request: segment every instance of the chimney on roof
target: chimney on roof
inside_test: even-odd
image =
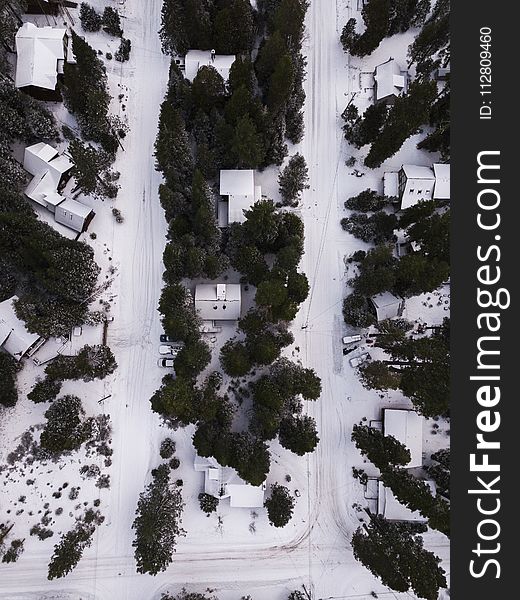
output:
[[[226,297],[226,285],[224,284],[217,284],[217,291],[216,289],[217,300],[221,301],[225,301]]]
[[[214,62],[216,53],[215,49],[211,49],[210,53],[211,57],[211,62]]]

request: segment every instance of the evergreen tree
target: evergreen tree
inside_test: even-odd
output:
[[[359,528],[354,534],[352,540],[352,547],[356,558],[377,577],[381,579],[383,584],[398,592],[407,592],[411,590],[418,596],[427,600],[437,600],[440,588],[447,586],[444,570],[439,565],[440,559],[430,552],[424,549],[422,538],[415,534],[426,530],[419,527],[401,523],[392,523],[379,516],[371,515],[369,524]]]
[[[359,148],[367,144],[375,142],[379,136],[388,118],[388,107],[383,103],[376,103],[369,106],[361,117],[356,110],[351,110],[352,104],[342,113],[342,117],[345,122],[343,128],[345,139],[356,147]]]
[[[402,465],[404,466],[410,462],[411,458],[409,450],[400,442],[392,436],[384,435],[381,431],[365,425],[354,425],[353,429],[352,438],[362,455],[366,456],[380,471],[384,471],[390,465]]]
[[[13,358],[7,354],[0,351],[0,404],[7,407],[13,406],[16,404],[18,397],[18,393],[16,383],[17,364]]]
[[[276,483],[271,486],[271,496],[263,503],[267,510],[268,517],[270,524],[276,527],[284,527],[291,520],[294,507],[294,499],[287,488]]]
[[[254,39],[253,13],[249,0],[230,0],[227,4],[217,12],[214,21],[213,41],[216,52],[220,54],[241,54],[250,53],[253,45]]]
[[[368,327],[373,324],[376,320],[368,300],[360,294],[352,293],[345,298],[343,302],[343,316],[346,324],[356,327]]]
[[[230,466],[236,469],[240,477],[252,485],[259,486],[265,481],[270,467],[270,456],[267,444],[261,440],[255,438],[247,433],[232,434],[232,458]]]
[[[62,381],[48,377],[37,381],[30,393],[26,396],[31,400],[36,403],[53,401],[57,397],[61,390],[62,385]]]
[[[104,8],[102,19],[103,30],[110,35],[117,37],[122,37],[123,31],[121,27],[121,22],[119,14],[116,10],[109,6]]]
[[[280,193],[284,204],[293,205],[298,202],[304,189],[309,189],[309,185],[308,170],[305,159],[301,154],[297,153],[289,159],[288,164],[280,174],[278,180]]]
[[[156,469],[152,481],[140,495],[137,507],[136,517],[132,526],[136,533],[133,544],[138,573],[147,573],[154,575],[166,569],[171,562],[177,540],[177,538],[185,533],[180,526],[182,512],[184,507],[180,491],[170,481],[170,470],[166,465],[162,465]]]
[[[357,196],[351,197],[345,201],[344,205],[346,209],[366,212],[374,212],[382,210],[388,203],[389,199],[383,196],[380,196],[375,190],[366,189],[358,194]]]
[[[75,396],[67,395],[55,400],[45,413],[47,421],[41,434],[40,439],[41,446],[53,453],[58,453],[78,449],[88,438],[89,431],[84,421],[84,411],[82,405],[81,400]]]
[[[251,370],[252,366],[248,351],[242,342],[234,342],[230,340],[224,344],[221,350],[220,357],[221,363],[225,373],[233,377],[241,377],[247,374]]]
[[[317,434],[316,425],[314,419],[306,415],[301,416],[292,416],[282,419],[280,426],[279,439],[282,446],[300,456],[313,451],[319,442],[319,438]]]
[[[261,165],[264,159],[265,153],[262,137],[258,132],[254,123],[248,115],[245,115],[238,120],[232,141],[231,150],[234,161],[238,168],[250,168],[254,169]]]
[[[211,357],[211,352],[206,342],[201,339],[195,340],[188,340],[185,345],[176,356],[174,364],[176,373],[182,377],[193,378],[203,371],[206,366],[210,363]]]
[[[101,15],[91,6],[85,2],[82,2],[80,6],[80,18],[81,24],[83,29],[88,32],[92,32],[99,31],[101,27],[103,21]]]

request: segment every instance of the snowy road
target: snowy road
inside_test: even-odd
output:
[[[288,543],[273,530],[271,543],[230,545],[222,542],[210,545],[199,539],[183,539],[170,569],[154,578],[136,575],[131,545],[135,504],[151,467],[157,463],[156,431],[159,424],[147,401],[160,382],[160,374],[155,366],[156,347],[160,326],[156,307],[161,284],[165,223],[156,192],[161,179],[152,166],[159,107],[165,93],[169,59],[161,55],[158,34],[161,0],[127,0],[127,12],[134,19],[136,31],[131,68],[120,82],[131,87],[128,110],[133,129],[124,141],[125,151],[118,159],[122,187],[118,202],[126,221],[121,229],[114,225],[112,245],[114,263],[119,265],[119,302],[109,340],[119,364],[108,409],[115,423],[110,527],[102,527],[95,543],[71,574],[59,582],[46,582],[48,555],[33,555],[30,562],[3,569],[0,597],[12,599],[156,600],[161,591],[193,583],[200,590],[214,588],[222,600],[233,600],[250,593],[255,600],[283,600],[288,592],[305,584],[317,598],[370,600],[372,590],[386,600],[413,597],[388,591],[353,558],[348,542],[359,521],[359,514],[351,504],[362,501],[361,486],[352,478],[351,467],[359,464],[359,456],[350,443],[351,426],[365,416],[374,418],[379,404],[370,399],[341,354],[340,339],[344,331],[340,310],[347,280],[343,258],[359,246],[339,228],[343,202],[348,195],[349,177],[346,172],[339,119],[348,90],[347,60],[339,44],[337,0],[313,0],[307,16],[307,26],[306,135],[301,147],[309,166],[311,188],[305,192],[301,212],[305,222],[306,244],[302,266],[310,280],[312,293],[295,320],[294,333],[304,365],[315,369],[323,381],[323,398],[307,408],[316,419],[321,440],[317,451],[307,459],[308,496],[299,500],[306,503],[306,518]],[[448,557],[447,545],[432,543],[440,557]]]

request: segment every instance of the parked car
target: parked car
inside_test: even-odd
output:
[[[351,367],[357,367],[364,363],[365,362],[370,358],[369,352],[365,352],[360,355],[352,358],[349,361]]]
[[[159,358],[158,361],[158,365],[159,367],[168,368],[173,368],[174,366],[174,358]]]
[[[179,348],[175,347],[171,345],[160,345],[159,348],[159,354],[164,355],[175,355],[179,352]]]
[[[361,335],[353,335],[349,336],[346,336],[342,338],[343,345],[344,344],[349,344],[361,341]]]
[[[354,346],[350,348],[344,347],[342,353],[343,351],[343,355],[347,355],[349,354],[358,348],[358,346]]]
[[[165,334],[161,334],[160,337],[160,342],[163,343],[175,343],[179,341],[174,338],[175,337]]]

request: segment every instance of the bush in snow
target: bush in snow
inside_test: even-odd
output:
[[[131,41],[126,38],[121,38],[120,45],[114,56],[115,60],[122,62],[128,61],[129,59],[131,48]]]
[[[93,346],[85,345],[75,357],[58,356],[46,367],[45,372],[50,379],[59,380],[64,380],[69,379],[76,380],[81,379],[86,382],[91,381],[98,378],[103,379],[114,371],[117,367],[114,355],[108,346],[102,345],[95,345]]]
[[[189,592],[183,588],[180,593],[175,596],[168,593],[163,593],[160,600],[219,600],[214,596],[210,596],[194,592]]]
[[[111,7],[107,6],[104,10],[103,14],[102,19],[103,30],[110,35],[117,37],[121,37],[123,33],[121,26],[121,22],[119,14],[116,10]]]
[[[110,475],[106,474],[104,474],[99,477],[95,485],[100,489],[105,489],[110,487]]]
[[[176,457],[174,457],[170,459],[168,464],[171,469],[174,470],[178,469],[180,465],[180,460]]]
[[[136,517],[132,526],[136,533],[133,544],[138,572],[154,575],[166,569],[171,562],[178,535],[185,535],[180,525],[182,513],[184,506],[180,491],[171,485],[170,478],[170,471],[167,465],[161,465],[155,471],[152,481],[140,495],[136,513]]]
[[[71,395],[67,395],[54,401],[50,407],[45,413],[47,420],[40,437],[40,443],[42,447],[54,453],[58,453],[79,448],[83,442],[85,442],[88,434],[86,425],[83,419],[84,415],[82,404],[80,399]]]
[[[346,324],[356,327],[368,327],[373,324],[376,320],[368,300],[364,297],[358,294],[352,293],[344,299],[343,306],[343,316]]]
[[[300,590],[296,590],[290,593],[287,599],[288,600],[307,600],[307,596],[304,595],[303,592],[299,591]]]
[[[267,510],[268,517],[270,524],[276,527],[284,527],[291,519],[294,507],[294,499],[287,488],[278,484],[271,485],[271,496],[265,501],[264,505]]]
[[[29,392],[27,397],[35,403],[45,402],[49,402],[55,399],[60,392],[62,385],[62,381],[48,377],[43,378],[45,379],[38,380],[31,391]]]
[[[209,515],[211,513],[216,511],[219,504],[219,499],[209,494],[204,493],[200,493],[198,496],[200,507],[202,511]]]
[[[389,203],[390,199],[380,195],[375,190],[367,189],[359,193],[357,196],[351,197],[345,201],[344,205],[346,209],[364,212],[375,212],[381,210]]]
[[[4,554],[2,558],[2,563],[9,563],[16,562],[24,550],[24,539],[15,539],[11,541],[10,546]]]
[[[88,4],[82,1],[80,8],[80,19],[82,27],[85,31],[91,32],[95,32],[100,30],[102,23],[102,18],[100,14],[92,7]]]
[[[176,445],[174,440],[170,438],[166,438],[161,442],[160,449],[160,454],[161,458],[166,459],[171,458],[175,452],[176,448]]]
[[[341,219],[341,225],[343,229],[353,235],[357,238],[368,243],[381,244],[397,241],[394,232],[398,225],[398,220],[395,214],[379,211],[369,216],[363,213],[355,213],[350,217]]]
[[[30,535],[34,535],[38,537],[42,541],[48,538],[53,536],[53,531],[50,529],[44,527],[38,523],[31,527],[30,531]]]

